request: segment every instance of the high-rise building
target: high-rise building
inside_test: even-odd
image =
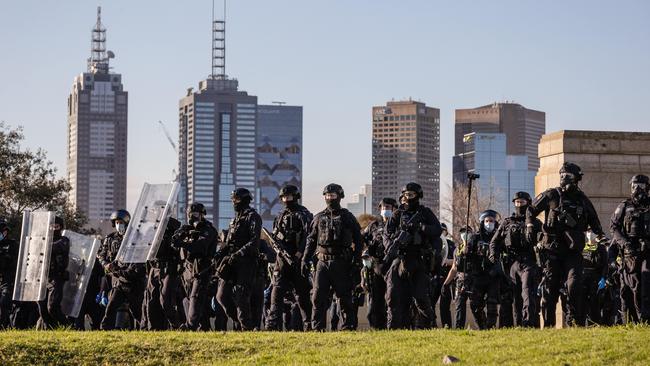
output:
[[[422,186],[424,193],[423,204],[431,208],[435,214],[439,216],[440,170],[440,113],[439,109],[428,107],[422,102],[409,100],[387,102],[386,106],[373,106],[372,111],[373,125],[372,146],[372,212],[377,213],[377,207],[380,200],[385,197],[391,197],[397,199],[401,191],[402,186],[409,182],[416,182]]]
[[[539,159],[537,155],[537,147],[542,136],[545,132],[545,112],[528,109],[518,104],[510,102],[492,104],[470,109],[457,109],[455,113],[456,117],[455,128],[455,156],[464,153],[463,137],[473,132],[482,133],[503,133],[507,136],[507,155],[527,155],[529,169],[536,170],[539,166]]]
[[[511,209],[511,199],[516,192],[525,191],[533,195],[534,187],[535,171],[528,169],[528,157],[524,155],[508,155],[506,151],[507,139],[504,133],[471,133],[466,135],[463,140],[465,152],[454,157],[454,165],[457,169],[453,180],[462,180],[470,171],[480,175],[480,179],[475,181],[475,188],[483,201],[490,204],[490,208],[494,209],[503,216],[508,216]]]
[[[97,221],[108,219],[113,210],[126,207],[127,154],[127,136],[128,94],[123,88],[121,75],[110,72],[109,60],[114,57],[114,53],[106,50],[106,30],[101,21],[101,8],[98,7],[96,24],[92,30],[91,45],[91,55],[88,60],[87,71],[74,78],[73,88],[68,98],[67,173],[71,189],[70,196],[74,206],[88,216],[91,225],[96,225]]]
[[[370,214],[373,212],[372,205],[372,187],[370,184],[366,184],[361,187],[360,192],[352,195],[350,202],[347,203],[347,208],[353,215],[358,216],[362,214]]]
[[[238,89],[238,81],[225,75],[225,20],[213,20],[212,72],[207,79],[199,82],[199,90],[195,92],[191,87],[179,103],[179,178],[181,186],[178,209],[180,217],[184,217],[184,213],[188,204],[194,202],[204,203],[207,211],[207,218],[219,229],[227,229],[230,221],[234,216],[234,210],[230,196],[235,187],[248,188],[254,196],[256,207],[259,197],[256,180],[257,97]]]
[[[281,187],[288,184],[296,185],[302,191],[302,106],[272,105],[258,105],[257,114],[257,156],[256,169],[258,193],[258,211],[262,217],[264,226],[271,229],[275,217],[282,208],[282,203],[279,198],[278,194]]]

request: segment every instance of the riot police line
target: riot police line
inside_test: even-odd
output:
[[[283,186],[278,195],[284,206],[275,219],[271,233],[262,227],[261,217],[250,205],[253,197],[246,188],[237,188],[230,194],[235,215],[227,230],[220,232],[207,219],[204,205],[197,202],[188,205],[185,224],[172,217],[171,211],[178,192],[178,184],[145,185],[133,215],[121,208],[109,217],[114,230],[102,240],[65,230],[65,223],[52,212],[25,212],[19,243],[8,238],[10,227],[0,220],[0,327],[21,329],[70,327],[76,329],[203,330],[239,330],[356,330],[359,323],[358,310],[367,300],[369,325],[373,329],[424,329],[438,326],[465,328],[467,303],[479,329],[519,326],[532,327],[555,327],[556,305],[560,301],[566,325],[579,326],[647,322],[650,318],[650,271],[648,267],[650,230],[649,177],[637,174],[630,180],[631,197],[620,203],[611,218],[611,241],[606,237],[591,201],[578,186],[583,174],[577,165],[565,162],[560,171],[560,187],[547,190],[533,199],[526,191],[514,194],[512,214],[503,218],[494,209],[481,212],[476,230],[469,223],[460,230],[460,241],[457,246],[431,209],[420,204],[424,192],[416,182],[403,186],[399,200],[384,197],[378,207],[381,215],[362,229],[356,218],[339,204],[345,193],[339,184],[328,184],[323,191],[326,208],[313,216],[301,203],[297,186]]]

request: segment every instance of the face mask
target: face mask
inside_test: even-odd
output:
[[[0,233],[0,241],[4,240],[5,237],[3,233]]]
[[[335,199],[327,200],[326,198],[326,203],[328,208],[333,209],[340,209],[340,199]]]
[[[391,218],[393,213],[393,211],[391,210],[382,209],[380,212],[380,214],[383,218],[387,220]]]
[[[369,268],[373,267],[372,266],[372,260],[368,258],[363,258],[362,260],[364,267]]]
[[[126,230],[126,224],[122,223],[116,223],[116,230],[120,235],[124,235],[124,234]]]
[[[645,184],[634,183],[636,184],[632,184],[632,198],[636,199],[637,201],[645,199],[647,197],[647,193],[645,190]]]
[[[484,224],[484,227],[487,232],[490,233],[494,230],[495,227],[495,223],[493,222],[489,222]]]
[[[577,181],[574,175],[569,173],[561,173],[560,178],[560,186],[566,190],[571,190],[575,188],[576,187],[576,183]]]
[[[523,205],[525,206],[515,206],[515,213],[520,216],[525,214],[526,213],[527,205]]]
[[[62,231],[60,230],[54,230],[53,233],[54,240],[59,240],[62,236]]]

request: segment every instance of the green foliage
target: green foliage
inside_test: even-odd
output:
[[[19,235],[23,210],[52,210],[64,218],[68,229],[78,231],[87,223],[87,218],[81,213],[73,209],[68,199],[70,186],[65,179],[56,177],[56,169],[51,161],[47,160],[46,154],[41,148],[34,152],[28,149],[21,149],[20,143],[25,139],[21,128],[13,128],[0,121],[0,216],[5,218],[12,229],[10,236],[15,238]]]
[[[101,365],[106,364],[141,365],[268,364],[367,365],[372,364],[421,365],[440,365],[445,355],[452,355],[460,359],[460,365],[484,365],[488,364],[509,365],[646,365],[650,363],[650,351],[647,345],[650,340],[650,328],[643,326],[632,327],[551,329],[539,330],[511,329],[484,331],[454,330],[311,333],[243,332],[214,333],[164,332],[138,332],[12,331],[0,332],[0,365],[44,364]]]

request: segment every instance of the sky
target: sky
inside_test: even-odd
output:
[[[239,80],[240,89],[257,96],[260,104],[280,101],[304,107],[303,197],[305,205],[313,211],[322,209],[322,187],[331,182],[342,184],[349,198],[371,179],[371,107],[388,101],[413,98],[441,110],[441,188],[451,184],[454,110],[508,100],[546,113],[547,132],[568,129],[649,131],[649,116],[644,110],[650,103],[650,1],[543,1],[523,0],[501,1],[330,0],[326,1],[275,0],[230,0],[227,6],[226,74]],[[44,148],[62,176],[66,175],[66,105],[74,77],[85,71],[97,6],[102,5],[102,20],[107,29],[107,49],[114,51],[113,71],[122,74],[125,90],[129,91],[128,208],[133,208],[144,182],[157,183],[170,181],[177,158],[156,121],[163,121],[173,136],[177,136],[178,102],[188,87],[194,87],[211,72],[211,0],[174,1],[0,0],[0,121],[24,128],[26,148]],[[217,0],[217,18],[222,16],[221,0]]]

